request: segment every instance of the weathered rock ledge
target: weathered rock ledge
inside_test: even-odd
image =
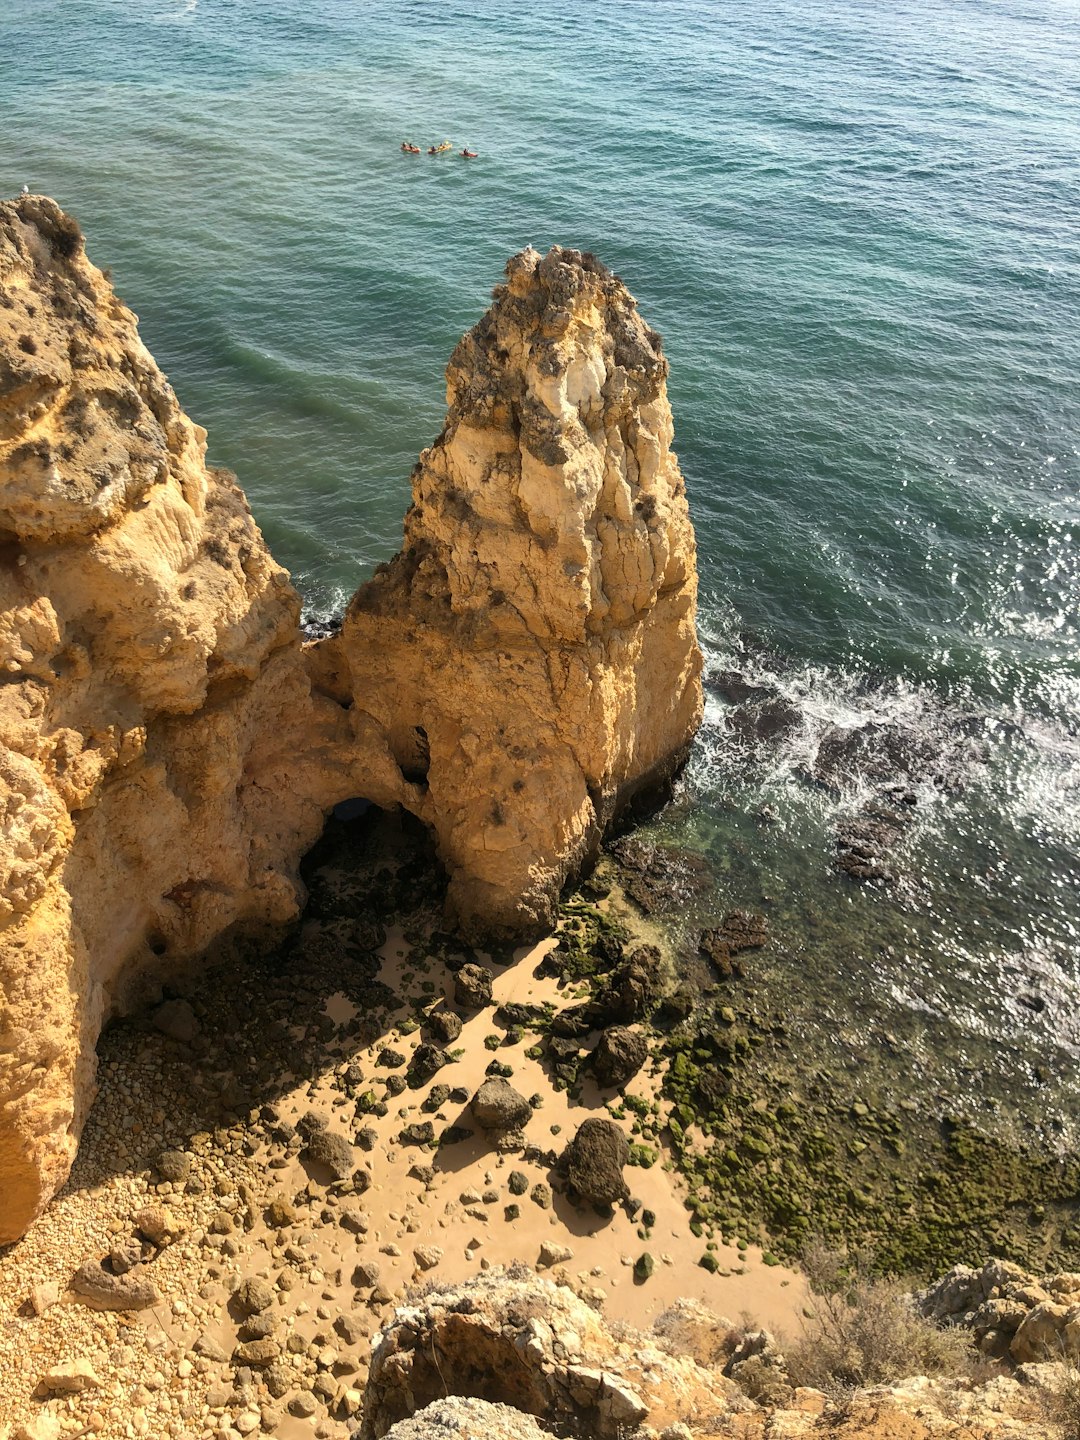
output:
[[[662,785],[682,761],[700,716],[693,535],[672,441],[664,358],[624,287],[589,256],[559,250],[515,256],[488,315],[462,341],[449,364],[447,425],[416,468],[403,552],[355,596],[341,635],[304,647],[296,593],[267,550],[234,477],[205,465],[205,433],[187,418],[104,276],[87,261],[79,228],[51,200],[32,196],[0,206],[0,769],[3,823],[0,835],[0,1243],[20,1236],[67,1174],[93,1089],[95,1044],[102,1022],[229,938],[270,934],[296,917],[303,897],[297,866],[335,802],[354,796],[412,811],[430,826],[449,875],[453,918],[466,930],[516,936],[549,923],[560,886],[593,852],[605,827],[644,788]]]

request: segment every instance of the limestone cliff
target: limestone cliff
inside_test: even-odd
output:
[[[0,1243],[19,1236],[67,1173],[93,1088],[94,1048],[103,1020],[229,935],[270,932],[296,917],[303,896],[296,869],[333,803],[353,795],[412,810],[431,826],[450,876],[455,915],[473,931],[517,936],[550,920],[561,883],[595,849],[604,828],[641,788],[662,784],[684,757],[700,713],[693,536],[672,442],[664,358],[624,287],[590,257],[566,250],[516,256],[488,314],[461,343],[450,362],[448,423],[417,469],[403,552],[355,596],[340,636],[303,648],[297,594],[266,548],[233,476],[205,466],[205,433],[188,419],[136,332],[136,319],[86,257],[78,226],[47,198],[0,204],[0,1067]]]
[[[443,433],[419,459],[402,552],[352,599],[341,638],[329,643],[325,658],[352,699],[354,722],[385,736],[407,782],[402,801],[433,828],[451,879],[450,902],[462,927],[515,935],[550,924],[560,886],[594,850],[605,828],[643,787],[660,787],[684,758],[701,715],[700,658],[694,631],[695,549],[682,478],[672,448],[672,422],[659,337],[645,326],[626,287],[588,255],[555,247],[544,259],[530,249],[511,259],[490,311],[460,342],[448,366],[448,413]]]
[[[188,419],[137,334],[135,318],[86,258],[79,229],[50,201],[32,197],[0,206],[0,873],[0,1243],[18,1236],[68,1171],[92,1088],[95,1043],[104,1015],[126,1004],[132,983],[166,973],[239,924],[273,928],[297,913],[297,859],[320,831],[325,806],[350,787],[324,760],[349,734],[338,705],[311,694],[298,635],[299,602],[285,572],[271,559],[234,478],[204,464],[205,433]]]

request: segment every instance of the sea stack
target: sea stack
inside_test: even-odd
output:
[[[605,829],[642,791],[660,791],[684,760],[701,715],[700,656],[695,637],[696,562],[684,484],[674,453],[661,339],[645,325],[627,288],[589,254],[554,247],[544,258],[530,248],[512,258],[487,315],[461,340],[447,368],[448,411],[443,431],[414,471],[403,551],[355,595],[334,651],[357,717],[370,717],[387,740],[408,785],[402,801],[433,828],[448,872],[453,919],[468,933],[517,937],[549,926],[563,882],[593,857]]]
[[[352,796],[411,810],[431,827],[450,878],[451,917],[473,936],[525,937],[551,922],[562,883],[593,856],[606,826],[641,792],[662,789],[684,758],[701,713],[694,540],[672,441],[664,358],[624,286],[590,256],[557,249],[514,257],[489,313],[461,342],[449,363],[447,425],[416,468],[402,552],[356,593],[340,635],[304,646],[295,589],[268,551],[233,476],[205,465],[205,433],[190,420],[137,335],[136,319],[86,257],[78,226],[51,201],[34,195],[0,205],[0,911],[0,1244],[20,1236],[67,1175],[94,1089],[95,1045],[105,1019],[161,994],[161,986],[237,937],[272,937],[297,916],[305,898],[297,869],[334,803]]]

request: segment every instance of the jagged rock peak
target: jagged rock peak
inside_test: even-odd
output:
[[[138,337],[135,316],[117,300],[105,278],[88,262],[78,224],[47,197],[29,196],[0,205],[0,391],[4,395],[0,428],[0,462],[5,480],[0,495],[0,525],[24,540],[50,541],[93,533],[114,522],[172,473],[188,481],[187,500],[198,509],[204,497],[194,480],[200,468],[206,434],[185,417],[172,391]]]
[[[406,521],[402,563],[417,574],[416,588],[431,595],[433,616],[447,599],[454,615],[473,614],[496,629],[577,643],[643,617],[661,592],[685,585],[693,570],[694,552],[681,475],[671,450],[672,426],[666,393],[667,366],[658,335],[646,326],[625,286],[591,255],[555,247],[544,257],[529,248],[511,259],[488,313],[458,344],[447,367],[447,420],[438,442],[423,454],[414,477],[414,502]]]

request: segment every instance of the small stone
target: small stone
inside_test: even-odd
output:
[[[237,1346],[233,1353],[234,1364],[265,1368],[275,1362],[280,1356],[280,1347],[275,1341],[265,1338],[243,1343]]]
[[[651,1277],[655,1269],[655,1261],[650,1253],[644,1252],[634,1263],[634,1278],[639,1283],[643,1283]]]
[[[509,1176],[508,1185],[510,1193],[515,1196],[523,1196],[528,1190],[528,1178],[524,1173],[518,1170],[512,1170]]]
[[[319,1403],[312,1391],[307,1390],[296,1393],[288,1403],[288,1409],[290,1414],[297,1418],[309,1418],[315,1414],[319,1407]]]
[[[35,1316],[41,1316],[47,1309],[58,1301],[60,1293],[59,1287],[54,1281],[44,1281],[31,1288],[28,1302],[31,1310]]]
[[[358,1133],[356,1138],[356,1142],[361,1149],[366,1152],[372,1151],[378,1142],[378,1131],[372,1126],[368,1125],[363,1127]]]
[[[401,1052],[389,1047],[383,1047],[376,1058],[376,1063],[387,1068],[395,1069],[405,1065],[407,1059]]]
[[[161,1205],[150,1205],[139,1211],[134,1218],[135,1229],[158,1249],[162,1248],[175,1238],[178,1231],[176,1223],[168,1209]]]
[[[274,1301],[274,1290],[266,1280],[256,1277],[249,1277],[241,1282],[233,1293],[232,1299],[241,1312],[246,1315],[256,1314],[268,1308]]]
[[[552,1204],[552,1194],[550,1186],[546,1182],[540,1181],[535,1184],[530,1193],[530,1199],[541,1209],[550,1209]]]
[[[233,1420],[233,1427],[242,1435],[248,1435],[261,1426],[261,1414],[256,1411],[244,1411]]]
[[[175,1183],[182,1183],[189,1178],[192,1163],[191,1156],[180,1150],[167,1150],[162,1152],[158,1158],[157,1165],[158,1172],[164,1181]]]
[[[56,1394],[77,1394],[89,1389],[100,1388],[102,1383],[88,1360],[80,1359],[53,1366],[41,1379],[39,1383],[43,1390]]]
[[[569,1247],[552,1242],[546,1241],[541,1243],[537,1264],[537,1268],[549,1268],[557,1264],[565,1263],[573,1258],[574,1251]]]
[[[421,1270],[427,1270],[435,1268],[443,1258],[443,1250],[437,1246],[430,1245],[417,1247],[413,1253],[417,1264]]]

